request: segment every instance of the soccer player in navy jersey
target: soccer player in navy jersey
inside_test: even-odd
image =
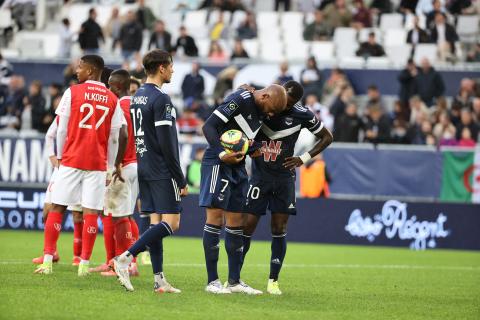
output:
[[[243,215],[248,183],[248,178],[245,168],[244,154],[240,152],[226,153],[220,143],[220,137],[223,132],[232,129],[240,130],[252,141],[260,129],[264,118],[282,112],[286,106],[287,98],[285,89],[278,85],[272,85],[264,89],[251,93],[243,89],[238,90],[228,96],[206,121],[203,127],[203,131],[209,145],[206,150],[202,161],[200,195],[200,206],[206,207],[206,222],[204,229],[203,241],[208,277],[207,285],[205,289],[207,292],[220,294],[227,293],[236,293],[259,294],[263,292],[252,288],[240,280],[240,270],[242,258],[243,242]],[[228,257],[229,274],[227,283],[224,287],[218,277],[217,266],[219,251],[219,236],[225,219],[225,245]],[[248,151],[253,152],[254,148]]]
[[[271,213],[271,231],[272,235],[270,269],[270,274],[267,286],[267,293],[281,295],[278,283],[278,278],[286,252],[286,244],[287,224],[289,216],[296,214],[295,182],[295,168],[304,164],[328,147],[333,142],[333,137],[329,130],[315,116],[309,109],[304,107],[299,102],[303,95],[303,88],[297,81],[288,81],[283,85],[288,95],[287,109],[282,113],[264,120],[259,133],[254,140],[262,144],[260,150],[263,155],[252,159],[252,174],[248,185],[246,212],[248,212],[244,228],[244,238],[243,261],[250,247],[251,237],[255,230],[261,216],[266,214],[267,208]],[[296,142],[302,128],[307,129],[319,139],[312,149],[299,156],[293,156]]]
[[[126,251],[114,259],[114,267],[120,282],[129,292],[134,290],[129,278],[128,266],[137,255],[148,247],[150,254],[154,276],[154,291],[158,293],[179,293],[180,291],[168,283],[163,273],[163,238],[172,235],[179,227],[181,207],[181,197],[187,195],[187,187],[185,178],[180,166],[178,142],[176,127],[176,112],[170,98],[160,87],[165,83],[169,83],[173,72],[173,63],[171,54],[158,48],[147,53],[143,59],[143,64],[147,77],[146,83],[140,87],[132,98],[130,110],[135,138],[138,169],[138,178],[142,213],[149,213],[152,226]]]

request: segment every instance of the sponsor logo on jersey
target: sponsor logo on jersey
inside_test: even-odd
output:
[[[232,115],[237,108],[239,107],[237,103],[233,100],[227,104],[227,105],[223,107],[222,111],[228,115]]]
[[[286,117],[285,120],[285,124],[289,126],[293,124],[293,118],[291,117]]]
[[[277,158],[277,156],[281,153],[282,149],[281,150],[282,141],[274,141],[270,140],[267,145],[267,141],[262,141],[262,144],[261,151],[264,157],[264,161],[267,162],[271,162],[269,161],[275,162]]]
[[[172,108],[170,104],[166,104],[165,107],[166,111],[165,118],[167,120],[172,120]]]
[[[147,150],[147,149],[144,143],[144,139],[142,138],[136,137],[135,141],[136,149],[136,153],[142,157],[143,157],[143,155]]]
[[[316,122],[316,117],[315,116],[310,120],[309,121],[310,123],[315,124]]]

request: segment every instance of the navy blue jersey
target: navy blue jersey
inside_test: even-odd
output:
[[[283,177],[292,176],[292,171],[285,169],[283,165],[285,158],[293,156],[296,141],[302,128],[306,128],[315,135],[323,128],[323,123],[319,121],[313,113],[308,108],[304,107],[297,103],[291,109],[273,117],[264,120],[263,124],[259,133],[254,141],[261,143],[262,156],[254,158],[252,164],[252,171],[255,176],[261,176],[262,179],[273,180]]]
[[[240,89],[225,98],[224,102],[215,110],[211,116],[219,118],[224,124],[217,128],[219,136],[224,132],[228,130],[234,129],[242,131],[249,139],[254,139],[261,127],[264,115],[258,108],[255,103],[253,95],[250,92]],[[213,164],[220,163],[219,152],[224,149],[220,147],[220,141],[215,145],[209,144],[204,156],[204,161]]]
[[[179,159],[178,140],[176,126],[176,112],[171,101],[169,96],[165,93],[157,86],[151,83],[146,83],[137,90],[136,95],[132,97],[130,109],[135,139],[138,167],[138,180],[153,180],[174,179],[180,189],[185,186],[185,180],[180,165]]]

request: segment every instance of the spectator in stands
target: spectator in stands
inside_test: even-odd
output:
[[[247,52],[243,46],[242,42],[240,39],[236,39],[234,45],[233,51],[231,56],[231,60],[238,58],[244,58],[242,59],[249,58],[249,56]]]
[[[307,60],[306,68],[301,71],[300,76],[300,82],[304,89],[304,97],[310,94],[315,94],[320,101],[322,90],[322,77],[320,69],[317,66],[316,60],[314,56],[310,56]]]
[[[365,124],[365,133],[364,142],[370,142],[375,144],[380,143],[388,143],[390,140],[391,125],[390,121],[380,106],[376,106],[371,108]]]
[[[6,108],[5,114],[3,114],[0,118],[0,132],[15,132],[20,128],[20,124],[18,115],[17,115],[13,106],[9,104]]]
[[[136,15],[133,11],[128,11],[126,21],[122,27],[120,31],[120,43],[122,51],[122,54],[124,61],[129,61],[132,56],[138,55],[142,45],[143,35],[142,26],[138,23]]]
[[[468,0],[451,0],[448,5],[448,9],[451,14],[454,15],[464,14],[464,11],[470,7],[474,1]]]
[[[32,129],[42,132],[46,132],[48,128],[43,121],[44,117],[46,114],[46,100],[42,94],[42,84],[39,80],[35,80],[30,84],[29,89],[29,95],[24,98],[24,106],[31,109],[31,123],[30,125]],[[22,129],[24,125],[22,121]]]
[[[480,97],[476,97],[473,99],[472,108],[472,114],[474,119],[477,124],[480,124]]]
[[[25,81],[23,76],[17,75],[13,75],[10,80],[8,94],[5,103],[7,110],[10,105],[13,109],[12,110],[13,114],[19,117],[22,112],[24,107],[23,102],[24,97],[28,94],[25,88]]]
[[[460,119],[460,123],[457,125],[456,130],[456,137],[459,141],[462,137],[464,128],[469,128],[471,137],[474,141],[478,141],[479,126],[474,121],[471,111],[467,108],[462,108],[464,109],[461,109]]]
[[[419,43],[426,43],[430,42],[430,39],[428,33],[420,27],[419,22],[419,17],[415,15],[414,20],[414,27],[409,32],[408,30],[407,39],[407,43],[409,43],[413,45],[415,45]]]
[[[403,108],[405,109],[408,108],[409,99],[413,96],[418,93],[417,90],[417,83],[416,78],[418,74],[418,70],[416,65],[413,59],[409,59],[407,63],[406,68],[401,71],[397,78],[400,84],[399,98]]]
[[[358,115],[357,107],[355,103],[351,102],[345,107],[345,112],[338,116],[334,123],[334,128],[333,133],[335,142],[348,142],[355,143],[359,142],[359,134],[363,127],[363,123],[361,119]]]
[[[309,41],[322,41],[329,40],[332,34],[332,30],[323,19],[323,12],[319,10],[315,10],[315,17],[314,21],[306,26],[304,30],[303,35],[304,40]]]
[[[415,120],[414,124],[410,127],[407,134],[409,140],[411,144],[424,145],[427,143],[427,136],[432,134],[432,127],[431,123],[427,120],[423,114],[419,114]]]
[[[70,23],[69,19],[65,18],[62,21],[59,34],[60,38],[59,57],[64,58],[70,58],[71,54],[71,50],[75,35],[75,33],[74,32],[70,30]]]
[[[280,11],[280,4],[283,8],[283,12],[284,10],[285,12],[290,10],[290,6],[291,2],[290,0],[275,0],[275,11]]]
[[[164,50],[170,52],[172,51],[172,38],[171,34],[167,31],[166,31],[164,22],[162,20],[158,20],[155,24],[155,28],[153,33],[152,33],[149,41],[148,50],[155,49],[155,48]]]
[[[440,55],[442,60],[451,59],[455,52],[455,44],[459,39],[459,38],[454,27],[445,21],[445,16],[441,13],[437,13],[435,16],[435,26],[430,30],[432,43],[433,42],[437,43]]]
[[[280,64],[280,74],[277,78],[275,82],[276,83],[280,85],[282,85],[287,82],[291,80],[293,80],[293,76],[289,73],[289,66],[288,61],[285,61]]]
[[[191,99],[203,100],[203,96],[205,88],[203,76],[199,73],[200,69],[200,66],[198,62],[192,62],[192,69],[191,73],[187,74],[184,78],[181,89],[182,89],[182,95],[184,100]]]
[[[427,118],[429,114],[429,110],[425,104],[421,99],[419,96],[414,96],[410,98],[409,102],[411,110],[410,113],[410,124],[414,124],[420,114],[422,116],[422,120]]]
[[[480,62],[480,43],[477,43],[474,47],[470,52],[468,52],[466,60],[468,62]]]
[[[145,1],[143,0],[138,0],[137,3],[138,3],[137,18],[137,19],[143,30],[152,30],[155,22],[157,20],[151,9],[147,6],[145,5]]]
[[[199,119],[194,111],[186,107],[183,111],[182,115],[180,117],[177,121],[177,125],[181,134],[192,135],[198,135],[201,129],[202,124],[203,126],[203,121]]]
[[[0,52],[0,115],[3,115],[6,111],[4,103],[6,98],[8,94],[8,86],[10,82],[11,77],[13,73],[13,69],[11,65],[7,60],[3,58],[2,54]]]
[[[370,11],[373,13],[371,14],[377,16],[380,14],[392,12],[392,4],[390,0],[372,0],[370,4]]]
[[[316,116],[316,117],[324,123],[325,127],[331,131],[333,130],[334,124],[334,118],[330,111],[328,107],[320,103],[316,95],[311,94],[306,97],[305,106],[306,107],[310,109]]]
[[[237,67],[232,65],[226,68],[219,72],[212,96],[214,100],[215,105],[218,105],[223,102],[223,100],[227,92],[231,91],[233,87],[233,81],[238,71]]]
[[[415,13],[416,8],[418,1],[419,0],[401,0],[401,1],[399,5],[399,11],[403,13],[404,14],[411,14]]]
[[[81,26],[78,39],[81,48],[85,54],[97,54],[99,50],[99,40],[104,41],[104,38],[102,30],[98,23],[96,21],[97,14],[94,8],[89,9],[89,17]]]
[[[61,84],[57,83],[53,83],[48,86],[47,106],[47,110],[43,120],[44,125],[48,125],[52,122],[56,115],[55,114],[56,105],[55,104],[55,100],[60,97],[61,99],[62,95],[62,90],[63,88]]]
[[[130,96],[134,96],[138,89],[140,88],[141,84],[141,80],[136,78],[132,76],[131,76],[130,80],[130,84],[129,91]]]
[[[323,87],[323,92],[322,96],[324,105],[330,105],[333,100],[338,92],[338,90],[345,85],[350,86],[351,85],[344,71],[338,68],[334,68],[331,72],[329,77],[326,81]]]
[[[189,35],[188,34],[186,29],[183,25],[180,28],[180,35],[178,39],[176,45],[175,50],[178,54],[178,52],[180,48],[183,50],[183,54],[190,57],[194,57],[198,56],[198,49],[195,43],[195,40]]]
[[[233,13],[234,11],[239,10],[244,11],[246,10],[245,6],[242,2],[241,0],[224,0],[222,4],[222,10],[225,11],[229,11]]]
[[[398,144],[409,144],[409,139],[407,134],[408,132],[408,123],[404,118],[400,117],[401,118],[394,118],[391,133],[391,143]]]
[[[241,39],[253,39],[257,37],[257,27],[255,18],[254,14],[250,11],[247,11],[246,16],[244,22],[241,23],[237,29],[237,37]]]
[[[209,50],[208,59],[212,62],[224,62],[227,60],[227,56],[218,41],[211,41]]]
[[[475,147],[476,143],[472,138],[472,134],[469,128],[468,127],[464,127],[461,134],[461,138],[458,142],[458,146],[463,147]]]
[[[365,107],[367,111],[374,107],[379,107],[383,109],[381,110],[385,110],[384,104],[382,100],[381,94],[377,86],[373,84],[372,84],[368,86],[367,91],[367,101]]]
[[[369,28],[372,26],[372,20],[371,16],[370,11],[366,8],[363,0],[355,0],[354,3],[354,11],[353,9],[354,14],[353,14],[351,26],[356,29]]]
[[[195,150],[195,154],[194,158],[188,165],[186,171],[186,179],[188,186],[188,190],[192,193],[199,193],[200,188],[201,168],[201,164],[205,150],[204,148],[200,147]]]
[[[18,27],[19,32],[24,29],[34,29],[36,21],[35,20],[37,0],[6,0],[1,2],[1,9],[10,9],[12,17]]]
[[[438,142],[440,146],[447,145],[456,145],[456,128],[451,122],[448,112],[444,111],[439,116],[439,120],[434,126],[433,130],[433,134]]]
[[[345,84],[344,85],[334,92],[335,96],[335,98],[333,102],[330,106],[330,112],[333,116],[336,120],[340,115],[344,113],[347,106],[350,103],[354,97],[354,93],[352,87]]]
[[[418,94],[428,107],[429,107],[434,103],[434,99],[444,95],[445,90],[445,86],[441,75],[431,66],[430,61],[426,58],[421,59],[421,67],[416,78],[416,91]]]
[[[113,7],[112,10],[111,15],[104,29],[104,33],[107,37],[111,37],[112,39],[112,46],[111,48],[113,52],[118,44],[119,44],[120,40],[120,31],[122,27],[123,23],[123,22],[119,14],[119,10],[118,7]]]
[[[219,40],[220,39],[227,39],[229,33],[228,28],[225,22],[224,21],[224,16],[223,11],[220,11],[218,17],[218,21],[215,22],[210,30],[210,40],[215,41]]]
[[[426,19],[426,28],[430,30],[432,28],[435,26],[435,17],[437,13],[440,13],[445,15],[445,9],[443,5],[442,6],[442,1],[438,0],[434,0],[432,3],[432,10],[429,10],[431,11],[425,13]]]
[[[374,57],[378,57],[385,56],[385,52],[382,46],[376,42],[376,37],[374,32],[370,32],[368,35],[368,39],[367,42],[365,42],[361,43],[360,48],[357,50],[356,55],[362,57],[367,58],[371,56]]]
[[[344,0],[335,0],[335,3],[332,3],[326,6],[324,10],[323,10],[325,18],[326,23],[330,28],[332,30],[338,27],[349,27],[351,23],[352,19],[352,15],[350,10],[347,6]]]
[[[471,108],[472,106],[473,100],[475,96],[475,82],[473,79],[467,78],[463,78],[460,84],[460,88],[458,93],[455,97],[454,99],[454,103],[458,104],[461,108]]]
[[[72,59],[68,65],[67,65],[63,71],[64,83],[63,82],[64,87],[69,87],[74,84],[78,83],[77,77],[76,74],[76,69],[79,62],[79,59]]]

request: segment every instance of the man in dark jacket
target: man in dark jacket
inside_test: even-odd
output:
[[[148,47],[149,50],[155,49],[155,48],[164,50],[168,52],[172,52],[172,48],[171,41],[172,43],[172,38],[171,34],[167,31],[165,30],[165,26],[164,21],[160,20],[156,22],[154,31],[151,35]]]
[[[391,132],[391,123],[388,117],[384,114],[382,109],[379,105],[370,109],[365,125],[365,136],[364,141],[374,143],[386,143],[390,142]]]
[[[428,43],[430,40],[428,33],[419,26],[419,20],[418,16],[415,16],[414,21],[414,25],[413,29],[410,30],[407,35],[407,43],[409,43],[415,45],[419,43]]]
[[[183,81],[182,86],[182,91],[183,99],[185,100],[189,98],[193,98],[195,100],[202,100],[205,87],[204,86],[204,80],[203,76],[199,74],[200,66],[198,62],[193,62],[192,67],[192,72],[186,75]]]
[[[445,89],[445,85],[443,80],[441,76],[431,65],[428,59],[424,58],[421,62],[421,67],[416,78],[416,89],[418,94],[427,106],[430,107],[434,103],[434,99],[444,95]]]
[[[444,50],[445,46],[445,43],[448,44],[447,51],[453,54],[455,53],[455,44],[459,39],[459,38],[454,27],[446,22],[445,16],[441,13],[437,13],[435,16],[435,23],[434,27],[430,30],[431,36],[431,40],[439,45],[440,50]]]
[[[188,35],[185,27],[181,25],[180,30],[180,36],[177,40],[177,42],[175,50],[178,51],[179,48],[182,48],[186,56],[198,56],[198,49],[193,38],[189,35]]]
[[[398,80],[400,84],[399,98],[403,108],[408,107],[409,99],[413,96],[417,94],[416,78],[418,74],[418,70],[413,60],[414,59],[409,59],[406,68],[400,72],[398,76]]]
[[[359,140],[359,132],[363,127],[363,123],[361,119],[357,113],[357,106],[353,103],[349,103],[346,108],[344,113],[337,117],[335,121],[333,134],[334,136],[334,141],[339,142],[346,142],[357,143]]]
[[[376,42],[375,36],[375,32],[370,32],[368,36],[368,41],[366,42],[361,43],[360,47],[357,51],[355,55],[367,58],[371,56],[376,57],[378,57],[385,56],[385,52],[382,46]]]
[[[81,48],[85,54],[97,54],[99,49],[99,40],[104,41],[104,37],[101,28],[97,22],[95,21],[97,16],[96,12],[94,8],[89,10],[89,17],[81,26],[78,39]]]
[[[136,15],[133,11],[129,11],[127,15],[127,19],[124,25],[121,27],[119,40],[121,45],[122,55],[125,61],[128,61],[131,57],[139,52],[141,48],[143,35],[142,26],[138,23]]]

